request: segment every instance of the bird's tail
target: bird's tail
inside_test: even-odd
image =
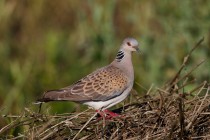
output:
[[[44,92],[43,96],[41,98],[37,99],[37,101],[33,104],[39,104],[52,101],[56,101],[59,100],[59,96],[62,91],[63,90],[51,90]]]

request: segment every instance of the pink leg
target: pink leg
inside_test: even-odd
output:
[[[96,111],[101,117],[105,117],[106,115],[103,111],[99,110],[96,110]]]
[[[97,114],[98,112],[100,116],[105,118],[106,119],[111,119],[115,117],[118,117],[119,115],[119,114],[112,112],[108,110],[100,111],[102,110],[96,110]]]
[[[118,114],[108,110],[105,110],[103,111],[111,117],[116,117],[121,115]]]

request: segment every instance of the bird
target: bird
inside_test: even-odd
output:
[[[102,117],[104,116],[115,117],[119,115],[119,114],[112,112],[107,109],[119,103],[125,99],[129,94],[133,87],[134,79],[134,71],[132,61],[132,52],[140,52],[139,45],[138,41],[131,37],[129,37],[124,39],[116,56],[114,60],[108,65],[98,69],[81,79],[69,86],[60,89],[52,90],[45,91],[42,97],[37,100],[40,103],[54,101],[70,101],[78,103],[84,104],[96,110]]]

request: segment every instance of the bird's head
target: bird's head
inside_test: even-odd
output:
[[[137,52],[135,51],[140,52],[139,48],[139,44],[137,40],[133,38],[126,38],[126,40],[125,38],[121,47],[121,49],[132,52]]]

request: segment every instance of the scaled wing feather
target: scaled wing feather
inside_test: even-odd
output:
[[[44,96],[41,100],[46,102],[47,101],[66,100],[78,102],[93,101],[105,101],[120,95],[127,87],[128,85],[128,80],[127,76],[123,74],[123,73],[120,69],[115,67],[111,65],[109,65],[100,69],[99,69],[83,78],[72,85],[61,89],[59,90],[53,90],[45,92]]]

